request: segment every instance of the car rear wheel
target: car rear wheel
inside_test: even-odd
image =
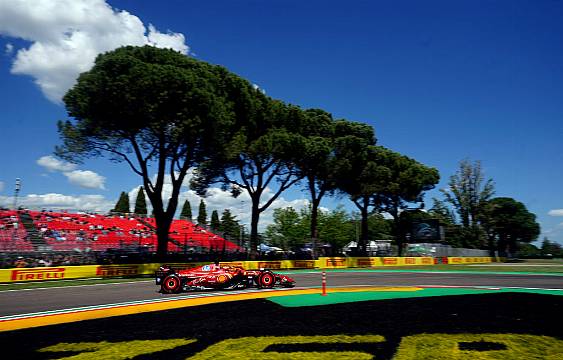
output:
[[[273,288],[275,283],[275,276],[270,272],[264,272],[259,276],[258,280],[259,286],[263,288]]]
[[[165,277],[161,286],[161,288],[162,292],[167,294],[176,293],[180,292],[181,288],[181,283],[180,279],[177,275],[173,274]]]

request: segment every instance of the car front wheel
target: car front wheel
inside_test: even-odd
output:
[[[263,288],[273,288],[275,283],[275,276],[270,272],[264,272],[259,276],[258,280],[259,286]]]
[[[161,288],[162,293],[168,294],[180,292],[181,288],[181,283],[180,279],[177,275],[173,274],[165,277],[162,283]]]

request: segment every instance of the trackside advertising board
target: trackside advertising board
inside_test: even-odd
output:
[[[398,266],[431,265],[438,263],[446,263],[446,258],[448,264],[465,264],[488,263],[494,262],[492,257],[455,257],[441,258],[437,263],[433,257],[321,257],[317,260],[289,260],[267,261],[248,261],[220,262],[221,265],[241,266],[246,269],[269,269],[276,270],[299,269],[313,269],[317,268],[326,269],[363,268],[382,266]],[[27,268],[0,269],[0,283],[39,281],[87,278],[105,278],[147,275],[152,275],[161,264],[151,264],[98,265],[74,266],[62,266]],[[189,269],[205,263],[173,263],[168,265],[176,269]]]
[[[152,274],[158,268],[158,264],[128,264],[126,265],[97,265],[75,266],[40,267],[32,268],[24,268],[0,269],[0,282],[21,282],[36,281],[57,280],[100,277],[103,278],[144,275]]]
[[[365,267],[388,266],[404,266],[427,265],[434,265],[434,259],[431,257],[358,257],[354,258],[348,258],[348,267]]]
[[[448,257],[448,264],[464,264],[485,263],[489,263],[493,262],[493,258],[491,257]]]

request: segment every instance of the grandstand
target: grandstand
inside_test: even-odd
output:
[[[44,251],[64,252],[75,251],[106,251],[110,249],[145,248],[152,252],[156,251],[157,246],[156,225],[154,218],[142,218],[131,215],[102,215],[96,214],[22,210],[18,211],[10,210],[0,210],[0,251],[6,253],[10,252],[17,253]],[[169,243],[169,252],[173,253],[188,252],[206,253],[212,251],[238,252],[242,250],[239,246],[214,233],[185,220],[174,220],[170,228]]]
[[[27,232],[24,227],[17,211],[7,210],[0,210],[0,252],[8,253],[9,252],[26,252],[33,251],[33,246],[28,240]]]

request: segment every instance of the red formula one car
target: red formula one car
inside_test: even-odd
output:
[[[183,291],[213,289],[243,289],[248,287],[267,288],[273,288],[274,286],[287,287],[295,287],[295,281],[287,276],[273,273],[269,270],[246,270],[240,266],[208,264],[194,268],[183,270],[175,270],[166,265],[161,266],[158,271],[155,272],[156,284],[161,286],[161,292],[166,294],[177,293]]]

